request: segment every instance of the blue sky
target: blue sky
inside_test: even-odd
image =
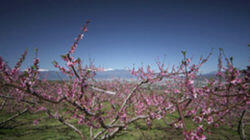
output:
[[[188,56],[192,57],[194,62],[198,62],[199,56],[205,56],[214,48],[213,54],[208,63],[203,66],[202,72],[210,72],[216,70],[218,54],[218,48],[223,48],[227,56],[233,56],[235,66],[239,68],[244,68],[249,65],[250,43],[250,0],[180,0],[170,1],[166,0],[162,1],[154,0],[149,1],[145,0],[50,0],[0,0],[0,54],[12,67],[26,48],[28,51],[28,56],[23,67],[24,68],[31,64],[34,56],[34,49],[38,47],[38,54],[41,60],[40,67],[46,69],[55,70],[51,62],[55,60],[62,64],[60,55],[66,53],[79,32],[81,27],[87,19],[91,19],[85,39],[81,41],[74,56],[82,58],[86,64],[89,59],[93,59],[95,64],[102,67],[107,68],[119,69],[130,68],[134,65],[138,67],[142,65],[153,65],[158,57],[165,60],[165,65],[178,65],[182,57],[181,51],[186,49]]]

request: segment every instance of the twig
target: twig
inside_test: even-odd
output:
[[[80,135],[81,139],[82,140],[84,140],[84,136],[83,136],[82,132],[73,125],[67,122],[63,119],[64,118],[60,116],[56,117],[52,114],[51,114],[50,110],[46,110],[48,111],[46,112],[49,116],[54,118],[63,124],[74,130],[74,131]]]
[[[3,109],[6,103],[6,99],[4,99],[1,105],[0,110],[4,110]]]
[[[101,139],[103,140],[113,138],[116,134],[117,133],[121,131],[123,129],[129,124],[134,122],[140,119],[145,119],[149,117],[149,115],[140,115],[142,116],[137,116],[131,119],[130,121],[126,122],[126,124],[122,124],[117,126],[118,127],[114,129],[110,134],[104,135]]]
[[[22,112],[18,112],[18,113],[8,118],[7,120],[0,122],[0,126],[1,126],[14,119],[17,118],[17,117],[22,115],[28,111],[28,110],[26,107]]]
[[[246,110],[244,110],[241,115],[238,125],[238,129],[237,129],[239,136],[240,134],[240,139],[242,140],[246,140],[246,137],[244,127],[243,119],[246,112]]]
[[[8,99],[13,100],[17,100],[17,99],[11,96],[0,95],[0,98]],[[21,102],[23,102],[34,105],[35,104],[37,103],[33,102],[23,99],[20,99]]]

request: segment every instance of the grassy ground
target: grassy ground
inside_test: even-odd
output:
[[[0,128],[0,139],[3,140],[64,140],[81,139],[77,134],[67,127],[63,125],[59,122],[52,119],[50,119],[43,114],[38,114],[32,115],[28,114],[24,114],[24,115],[17,118],[13,121],[9,122],[5,128]],[[157,120],[152,123],[153,124],[151,129],[144,125],[144,123],[138,122],[132,125],[118,135],[114,140],[156,140],[160,139],[169,140],[178,140],[183,139],[181,130],[175,129],[169,127],[161,120]],[[212,129],[212,135],[207,135],[208,139],[215,140],[236,140],[240,139],[236,129],[237,129],[237,126],[232,127],[223,126],[221,127]],[[78,126],[82,131],[87,138],[89,134],[89,129],[83,126]],[[11,115],[0,113],[0,121],[1,121],[9,117]],[[39,125],[33,125],[33,120],[40,118]],[[246,132],[250,139],[250,126],[246,126]],[[70,122],[75,124],[77,122]]]

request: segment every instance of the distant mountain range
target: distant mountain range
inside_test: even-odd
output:
[[[131,75],[131,73],[127,70],[117,69],[115,70],[111,70],[99,72],[97,72],[97,76],[96,74],[95,79],[100,80],[105,80],[118,79],[123,79],[125,80],[137,78],[135,76]],[[66,75],[58,71],[40,71],[40,76],[39,74],[40,79],[44,79],[44,78],[48,80],[66,80],[69,78]],[[211,72],[211,73],[204,74],[199,77],[201,78],[214,78],[216,73],[215,72]]]
[[[97,75],[96,73],[95,79],[99,80],[103,80],[118,79],[118,78],[121,79],[129,79],[136,78],[133,75],[132,76],[128,70],[108,70],[110,71],[105,71],[97,72]],[[59,71],[40,71],[40,76],[39,74],[40,79],[44,79],[44,78],[48,80],[66,80],[68,79],[67,75],[64,74]]]

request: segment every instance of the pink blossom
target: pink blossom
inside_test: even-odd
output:
[[[174,124],[175,129],[176,128],[183,128],[183,123],[180,121]]]
[[[191,62],[191,59],[189,58],[187,59],[186,60],[187,64]]]
[[[197,111],[198,110],[192,109],[194,110],[187,111],[187,113],[186,113],[188,116],[195,115]]]
[[[175,88],[174,93],[180,93],[180,92],[177,88],[176,90]]]
[[[38,112],[48,110],[43,106],[41,106],[41,108],[40,106],[36,112]]]
[[[219,125],[220,124],[216,123],[214,125],[215,128],[219,127]]]
[[[208,124],[214,123],[213,122],[213,118],[214,117],[210,116],[206,119]]]
[[[250,105],[250,100],[247,100],[246,103],[248,105]]]
[[[190,85],[191,85],[195,82],[193,80],[189,80],[188,83]]]
[[[84,120],[81,116],[78,120],[78,124],[83,124]]]
[[[83,28],[83,32],[87,32],[88,30],[86,26]]]
[[[55,120],[56,119],[60,119],[59,118],[58,110],[54,115]]]
[[[127,119],[127,114],[125,113],[123,113],[122,117],[121,115],[121,120],[125,122]]]
[[[73,64],[70,60],[69,62],[68,60],[67,65],[69,67],[73,66]]]
[[[201,122],[203,118],[201,116],[197,116],[193,118],[193,121],[197,123],[200,123]]]
[[[233,84],[237,84],[241,82],[241,79],[235,79],[230,82]]]
[[[200,140],[206,140],[206,136],[202,134],[200,137]]]
[[[33,123],[33,125],[38,125],[39,123],[39,121],[38,120],[34,120]]]
[[[223,73],[219,71],[219,72],[216,73],[216,76],[223,76]]]

